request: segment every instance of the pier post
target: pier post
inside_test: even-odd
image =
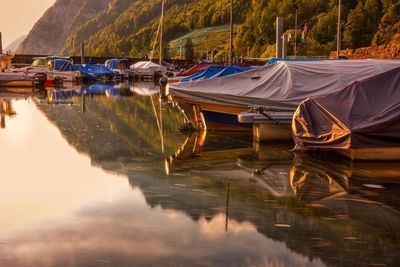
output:
[[[85,55],[84,46],[84,42],[82,42],[81,45],[81,64],[85,64]]]
[[[0,31],[0,54],[4,53],[3,52],[2,45],[2,34]]]
[[[283,26],[283,17],[277,17],[276,20],[276,58],[282,58],[282,48],[283,40],[282,42]]]

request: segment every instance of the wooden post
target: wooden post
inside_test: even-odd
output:
[[[282,47],[283,41],[282,43],[283,25],[283,17],[277,17],[276,20],[276,58],[282,58]]]

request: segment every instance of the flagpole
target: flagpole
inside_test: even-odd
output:
[[[341,0],[339,0],[338,7],[338,21],[337,38],[337,58],[338,60],[340,56],[341,44]]]

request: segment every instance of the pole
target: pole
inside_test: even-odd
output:
[[[277,17],[276,20],[276,58],[282,58],[282,44],[283,26],[283,17]]]
[[[85,64],[85,55],[84,42],[82,42],[81,45],[81,64]]]
[[[233,61],[233,0],[230,0],[230,40],[229,57],[229,65],[232,65]]]
[[[4,53],[3,52],[2,43],[2,34],[0,31],[0,54]]]
[[[340,56],[341,46],[341,0],[339,0],[338,7],[338,21],[337,38],[337,58],[338,60]]]
[[[295,19],[295,37],[294,52],[294,58],[298,57],[297,56],[297,36],[298,20],[298,10],[296,6]]]
[[[162,10],[161,14],[160,29],[160,47],[159,64],[162,65],[163,47],[162,49],[163,39],[163,24],[164,8],[164,0],[162,0]]]

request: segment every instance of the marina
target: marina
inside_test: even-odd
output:
[[[399,266],[400,257],[400,2],[396,0],[351,1],[187,0],[112,0],[49,0],[17,6],[8,0],[3,4],[7,9],[17,8],[22,23],[34,14],[39,17],[26,24],[30,33],[11,42],[8,36],[22,33],[7,12],[0,20],[0,204],[0,266],[19,267],[103,267],[255,266],[291,267],[372,266]],[[4,36],[8,47],[3,49]]]

